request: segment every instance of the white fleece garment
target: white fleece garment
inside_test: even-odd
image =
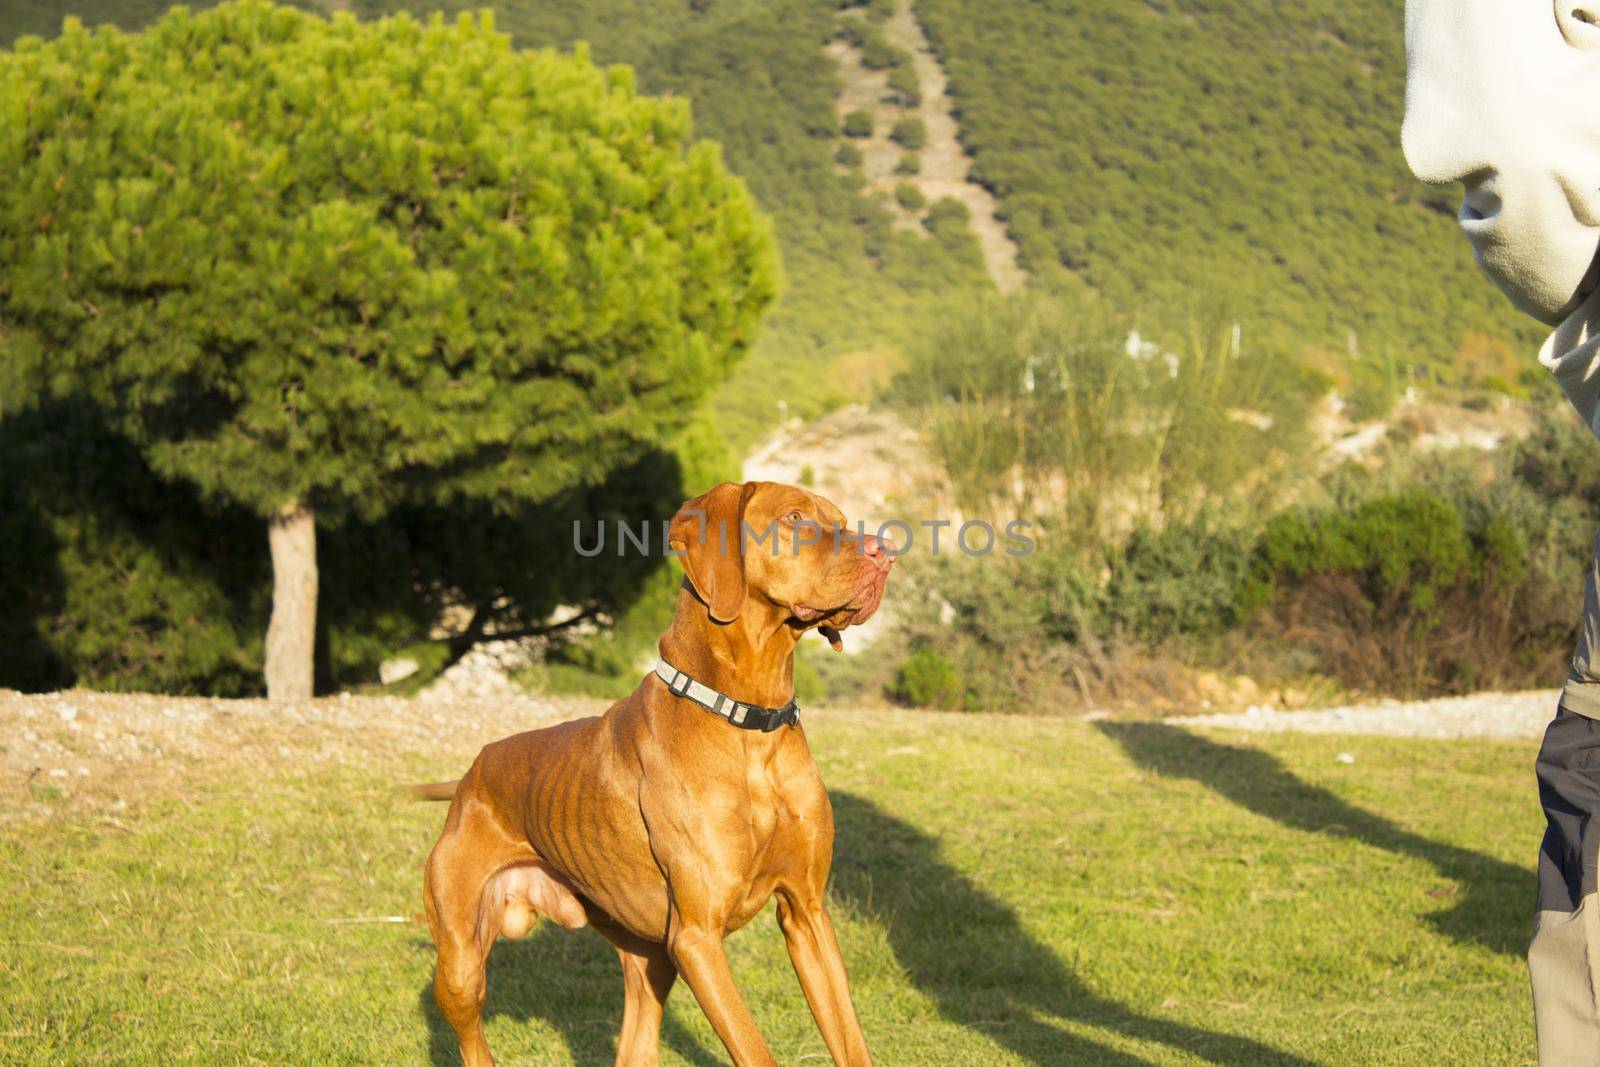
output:
[[[1566,396],[1592,431],[1600,438],[1600,289],[1588,295],[1576,310],[1553,331],[1540,348],[1539,362],[1553,374]]]
[[[1402,141],[1409,166],[1423,182],[1462,185],[1465,191],[1457,218],[1483,270],[1519,308],[1553,326],[1567,318],[1580,302],[1600,241],[1600,117],[1591,102],[1600,97],[1600,0],[1407,0],[1405,27],[1407,66],[1406,105]]]

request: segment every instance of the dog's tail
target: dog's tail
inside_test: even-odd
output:
[[[429,801],[447,801],[453,798],[460,783],[458,779],[453,781],[421,784],[411,786],[406,790],[414,799]]]

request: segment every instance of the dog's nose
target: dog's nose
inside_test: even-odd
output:
[[[870,534],[864,534],[862,540],[863,554],[882,568],[886,569],[894,562],[895,556],[892,544],[881,537]]]

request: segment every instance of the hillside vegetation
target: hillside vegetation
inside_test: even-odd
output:
[[[1181,326],[1184,306],[1196,293],[1230,299],[1249,326],[1275,339],[1347,350],[1353,332],[1359,352],[1439,367],[1473,328],[1526,345],[1538,334],[1478,274],[1454,225],[1457,190],[1426,190],[1407,173],[1399,148],[1404,72],[1399,5],[1371,0],[1262,4],[1253,0],[1077,0],[996,4],[980,0],[917,0],[916,10],[945,65],[976,178],[994,190],[1031,271],[1060,267],[1079,274],[1119,308],[1168,327]]]
[[[917,0],[912,9],[950,80],[960,135],[1041,293],[1067,294],[1059,339],[1094,336],[1093,358],[1118,386],[1096,401],[1041,364],[1022,332],[988,346],[969,342],[991,284],[961,205],[906,196],[938,169],[908,110],[936,81],[919,74],[896,3],[825,0],[510,1],[492,6],[497,27],[525,47],[588,48],[596,61],[634,66],[641,91],[688,97],[697,137],[715,139],[773,221],[784,261],[784,291],[753,349],[708,403],[691,442],[639,460],[639,476],[596,492],[580,513],[649,514],[726,475],[782,415],[805,417],[875,392],[899,369],[911,426],[934,432],[934,448],[971,505],[1034,514],[1064,533],[1022,579],[943,589],[927,603],[969,604],[978,623],[953,636],[941,618],[931,644],[912,626],[895,651],[932,666],[941,705],[1060,707],[1059,694],[1013,692],[1027,678],[1059,675],[1052,655],[1090,635],[1165,645],[1170,614],[1213,621],[1195,642],[1226,645],[1259,604],[1258,550],[1265,520],[1326,480],[1305,452],[1306,405],[1333,384],[1359,419],[1383,414],[1406,384],[1430,377],[1486,409],[1544,379],[1528,354],[1538,328],[1517,318],[1476,272],[1453,223],[1454,192],[1425,190],[1407,175],[1397,147],[1403,75],[1398,11],[1373,0],[1263,8],[1237,1],[985,6],[968,0]],[[29,642],[35,615],[71,638],[78,683],[151,686],[95,664],[164,662],[160,686],[228,693],[259,651],[229,647],[255,613],[264,545],[206,534],[217,588],[197,594],[179,563],[144,551],[145,511],[83,500],[52,488],[78,467],[71,452],[12,418],[1,440],[33,457],[15,468],[47,473],[14,490],[39,513],[13,544],[70,546],[9,628]],[[1520,531],[1503,630],[1486,629],[1467,644],[1515,651],[1504,670],[1368,679],[1365,652],[1343,663],[1261,662],[1249,648],[1190,649],[1216,669],[1337,677],[1340,685],[1442,691],[1539,679],[1571,623],[1564,567],[1585,550],[1587,506],[1566,483],[1525,487],[1502,467],[1444,488],[1471,539],[1502,532],[1496,514]],[[370,677],[385,653],[417,655],[442,599],[502,584],[543,541],[494,532],[490,556],[459,532],[482,518],[436,512],[408,517],[403,527],[329,532],[329,551],[358,561],[347,607],[330,588],[331,684]],[[1411,624],[1412,597],[1377,621],[1361,598],[1372,561],[1327,557],[1274,578],[1300,622],[1331,588],[1332,626],[1353,610],[1376,648]],[[106,558],[151,559],[160,595],[127,595],[177,627],[187,601],[207,623],[153,658],[116,610],[83,619]],[[593,601],[648,645],[672,583],[629,575],[601,598],[590,578],[541,569],[529,611]],[[50,29],[68,9],[88,20],[140,25],[159,5],[29,0],[0,10],[0,41]],[[1099,588],[1124,566],[1135,516],[1147,522],[1130,554],[1157,611],[1108,619]],[[1129,454],[1084,448],[1171,424],[1126,485],[1103,482]],[[1316,509],[1338,511],[1404,492],[1402,472],[1364,486],[1342,476]],[[353,0],[356,16],[476,9],[473,0]],[[633,638],[579,664],[585,674],[630,677]],[[1479,605],[1474,552],[1438,561],[1459,595]],[[928,703],[889,653],[871,691]],[[884,82],[875,110],[844,82],[838,55]],[[987,486],[1077,486],[1076,491],[995,501]],[[1157,526],[1178,515],[1199,531],[1157,543]],[[1018,649],[1049,641],[1038,670],[1017,670]],[[895,162],[880,176],[861,156],[887,144]],[[1007,635],[1004,620],[1023,620],[1021,644],[965,635]],[[1176,352],[1190,363],[1163,380],[1158,368]],[[370,594],[405,587],[429,591],[423,599]],[[1026,419],[1027,435],[1007,438],[1005,419]],[[873,138],[850,137],[851,119],[874,126]],[[1077,517],[1057,506],[1073,499],[1092,507]],[[1191,390],[1206,366],[1227,371]],[[1124,675],[1106,658],[1090,675]],[[128,521],[85,520],[98,507]],[[1210,545],[1168,560],[1170,546]],[[1440,509],[1409,510],[1427,525]],[[1472,487],[1493,480],[1492,503]],[[1074,700],[1096,687],[1078,676]]]
[[[1473,331],[1526,349],[1538,334],[1480,279],[1453,225],[1455,192],[1422,188],[1406,172],[1397,144],[1404,76],[1399,11],[1375,0],[1263,6],[1245,0],[990,4],[972,0],[917,0],[914,9],[949,77],[962,141],[975,158],[974,178],[993,190],[1029,271],[1075,273],[1149,331],[1180,331],[1192,300],[1225,299],[1256,333],[1292,352],[1311,346],[1342,362],[1353,346],[1361,359],[1448,373],[1447,363]],[[889,16],[891,3],[865,3],[865,18],[837,0],[604,0],[578,5],[549,0],[355,0],[356,14],[493,9],[498,26],[523,46],[569,48],[586,41],[597,61],[633,64],[643,90],[689,96],[699,135],[716,139],[778,225],[789,288],[761,343],[719,399],[739,449],[762,434],[784,398],[791,414],[807,414],[872,384],[823,372],[835,356],[885,343],[899,347],[951,290],[986,286],[974,242],[956,226],[940,227],[938,238],[892,226],[896,208],[883,193],[865,194],[859,169],[834,162],[841,128],[839,74],[824,45]],[[52,30],[64,12],[136,26],[165,4],[26,0],[0,14],[0,40]],[[897,72],[893,49],[880,62]]]
[[[170,0],[84,0],[78,3],[71,0],[9,0],[0,10],[0,42],[8,45],[18,37],[28,34],[50,37],[59,32],[64,17],[75,16],[90,25],[109,23],[125,29],[138,29],[159,16],[173,5]],[[196,0],[187,5],[193,10],[211,6],[216,0]]]
[[[907,705],[970,709],[1088,710],[1119,705],[1151,710],[1217,698],[1197,671],[1241,675],[1304,701],[1349,693],[1422,696],[1535,686],[1560,678],[1576,632],[1583,566],[1600,516],[1592,470],[1593,437],[1565,405],[1533,405],[1517,416],[1506,396],[1466,396],[1471,406],[1442,409],[1456,446],[1434,433],[1424,404],[1399,403],[1360,458],[1319,443],[1334,414],[1320,383],[1270,345],[1243,340],[1223,313],[1194,318],[1189,342],[1172,352],[1132,340],[1101,300],[1031,291],[953,307],[947,328],[913,350],[891,393],[907,423],[921,428],[964,514],[1030,520],[1038,552],[932,558],[926,539],[897,572],[913,589],[874,655],[841,664],[824,657],[817,667],[832,699],[889,696]],[[1482,449],[1458,446],[1475,416],[1500,418],[1504,436]]]

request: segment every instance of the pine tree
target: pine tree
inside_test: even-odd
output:
[[[94,404],[161,474],[250,509],[267,522],[275,576],[265,675],[273,698],[309,696],[316,601],[315,524],[347,514],[371,518],[402,502],[539,502],[600,479],[676,429],[749,343],[777,282],[768,224],[710,142],[693,142],[686,102],[638,95],[628,68],[596,69],[584,53],[516,52],[486,14],[452,21],[330,19],[248,0],[193,14],[177,8],[138,35],[68,23],[58,40],[23,39],[0,57],[0,262],[0,408],[68,398]]]

